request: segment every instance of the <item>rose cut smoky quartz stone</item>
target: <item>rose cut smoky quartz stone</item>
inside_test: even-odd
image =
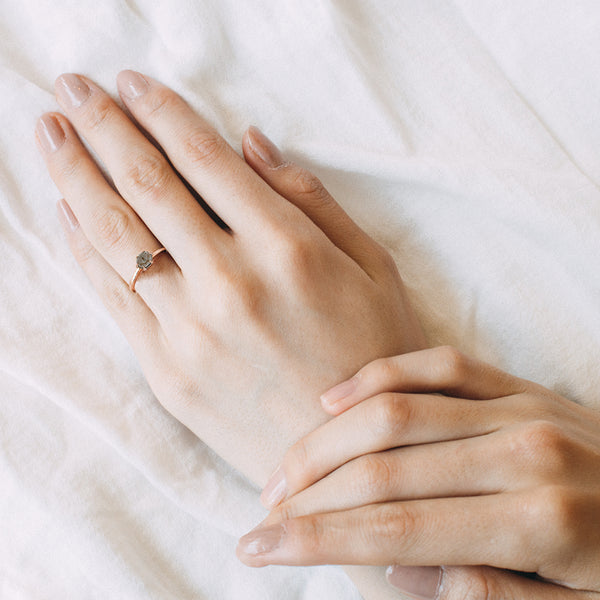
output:
[[[145,270],[149,268],[152,264],[153,260],[151,253],[147,251],[143,251],[137,256],[136,261],[138,268]]]

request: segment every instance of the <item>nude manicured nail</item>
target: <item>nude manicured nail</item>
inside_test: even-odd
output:
[[[280,465],[276,470],[271,477],[265,487],[261,495],[261,501],[266,508],[271,509],[278,505],[287,495],[287,484],[284,471]]]
[[[147,81],[140,73],[130,70],[126,70],[118,74],[117,79],[117,85],[120,93],[131,101],[143,95],[148,91],[149,85]]]
[[[406,567],[396,565],[388,567],[386,574],[386,578],[391,585],[415,600],[437,600],[440,590],[443,571],[440,567]]]
[[[358,377],[352,377],[352,378],[335,386],[323,394],[320,397],[323,404],[329,407],[333,407],[337,403],[351,395],[357,388],[358,384]]]
[[[70,107],[76,108],[82,105],[89,97],[91,93],[91,89],[82,78],[75,74],[63,74],[56,80],[56,93],[60,101]]]
[[[253,126],[248,129],[249,134],[248,138],[249,144],[253,152],[264,162],[271,168],[277,168],[285,163],[284,157],[280,151],[271,140],[264,135],[257,127]]]
[[[59,213],[59,218],[66,229],[72,232],[76,230],[79,226],[79,223],[76,217],[72,211],[70,207],[64,199],[61,199],[57,204],[58,209]]]
[[[57,118],[51,115],[43,115],[38,121],[35,132],[40,145],[44,152],[50,153],[55,151],[62,146],[66,139],[66,135]]]
[[[238,547],[239,551],[247,555],[254,556],[258,556],[270,553],[278,549],[283,539],[285,532],[285,527],[281,524],[253,530],[240,539]]]

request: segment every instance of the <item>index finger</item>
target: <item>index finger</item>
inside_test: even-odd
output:
[[[359,370],[354,377],[333,387],[321,396],[321,401],[324,408],[329,414],[339,414],[369,397],[385,392],[439,393],[449,396],[478,400],[488,400],[521,393],[534,387],[535,384],[511,375],[486,363],[467,356],[452,346],[440,346],[391,357],[376,359]]]

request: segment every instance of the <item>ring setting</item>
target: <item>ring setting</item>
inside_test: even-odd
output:
[[[136,293],[135,286],[138,279],[141,273],[149,269],[154,263],[155,257],[167,250],[163,247],[162,247],[152,253],[146,250],[137,255],[136,260],[137,268],[129,283],[129,288],[131,292]]]

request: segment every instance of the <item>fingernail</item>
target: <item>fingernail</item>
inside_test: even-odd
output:
[[[50,153],[55,151],[66,141],[66,136],[58,120],[53,115],[44,115],[38,119],[35,132],[40,145],[44,152]]]
[[[271,509],[278,505],[287,495],[287,484],[284,471],[280,465],[273,474],[264,488],[260,498],[262,503],[266,508]]]
[[[281,524],[277,524],[269,527],[253,530],[240,539],[238,545],[238,549],[245,554],[252,556],[257,556],[273,552],[280,546],[285,533],[285,527]]]
[[[248,129],[249,134],[248,138],[249,144],[253,152],[264,162],[271,168],[276,168],[284,164],[285,160],[282,154],[272,141],[267,138],[257,127],[253,126]]]
[[[76,217],[72,211],[70,207],[64,199],[62,199],[57,203],[59,218],[65,228],[66,229],[72,232],[76,230],[79,226],[79,223]]]
[[[56,93],[59,99],[64,104],[73,108],[79,107],[87,100],[91,93],[91,89],[82,78],[75,74],[63,74],[57,79],[56,86]]]
[[[143,95],[148,91],[149,85],[145,78],[140,73],[130,70],[126,70],[119,73],[117,77],[117,85],[120,93],[131,101]]]
[[[443,571],[441,567],[406,567],[396,565],[388,567],[386,571],[386,576],[387,580],[391,585],[410,597],[416,600],[437,600],[440,590]]]
[[[327,407],[332,407],[339,402],[352,394],[356,390],[359,381],[357,376],[355,376],[350,379],[343,382],[335,386],[320,396],[322,404],[329,406]]]

